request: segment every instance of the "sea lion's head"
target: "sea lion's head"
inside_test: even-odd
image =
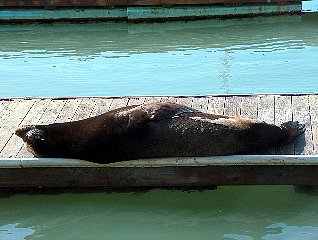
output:
[[[37,126],[31,125],[27,125],[25,126],[21,126],[16,129],[15,134],[20,137],[22,138],[25,143],[27,150],[37,157],[45,157],[45,149],[47,149],[46,136],[46,132],[42,129],[41,129]]]

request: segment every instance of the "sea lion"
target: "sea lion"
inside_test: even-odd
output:
[[[291,141],[306,130],[304,125],[297,122],[287,122],[277,126],[256,120],[230,116],[203,113],[192,108],[173,103],[157,102],[131,106],[117,109],[98,116],[78,121],[45,125],[35,125],[18,127],[15,134],[22,138],[26,144],[28,150],[37,157],[52,157],[75,158],[100,163],[107,163],[124,160],[167,157],[184,157],[240,154],[283,144]]]

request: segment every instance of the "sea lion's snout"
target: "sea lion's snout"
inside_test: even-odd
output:
[[[36,126],[32,125],[28,125],[26,126],[21,126],[16,129],[15,134],[23,139],[23,141],[24,141],[29,144],[35,143],[37,141],[44,141],[45,137],[44,131],[40,129],[36,128]]]
[[[43,148],[45,144],[45,132],[37,127],[37,126],[32,125],[28,125],[26,126],[21,126],[16,129],[15,134],[20,137],[22,138],[25,143],[27,150],[35,156],[37,157],[41,157],[43,155],[39,149]]]

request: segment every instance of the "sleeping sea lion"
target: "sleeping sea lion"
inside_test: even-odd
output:
[[[107,163],[125,160],[170,157],[187,157],[221,155],[240,154],[283,144],[291,141],[305,131],[305,126],[296,122],[287,122],[277,126],[256,120],[237,117],[203,113],[192,108],[173,103],[167,103],[157,102],[120,108],[98,116],[78,121],[45,125],[22,126],[16,130],[16,134],[24,140],[28,150],[37,157],[52,157],[75,158],[100,163]]]

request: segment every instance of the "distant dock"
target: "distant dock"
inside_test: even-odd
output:
[[[47,98],[24,98],[4,99],[0,100],[0,187],[144,187],[173,187],[206,188],[218,185],[262,184],[301,185],[318,185],[318,110],[318,94],[268,94],[264,95],[184,96],[128,97]],[[116,108],[154,101],[166,101],[175,102],[189,106],[204,112],[231,115],[259,119],[269,123],[279,124],[286,121],[298,121],[306,125],[306,132],[290,144],[265,151],[256,151],[251,155],[226,156],[199,158],[180,158],[145,160],[130,161],[105,165],[89,163],[85,161],[65,159],[36,159],[24,148],[22,140],[13,134],[17,126],[23,124],[46,124],[77,120],[98,115]]]
[[[158,21],[218,18],[244,17],[266,15],[291,14],[296,14],[301,12],[301,2],[297,0],[220,0],[106,0],[45,0],[41,1],[35,0],[0,0],[0,22],[44,22],[67,21],[108,21],[110,20],[134,22],[147,21]]]

